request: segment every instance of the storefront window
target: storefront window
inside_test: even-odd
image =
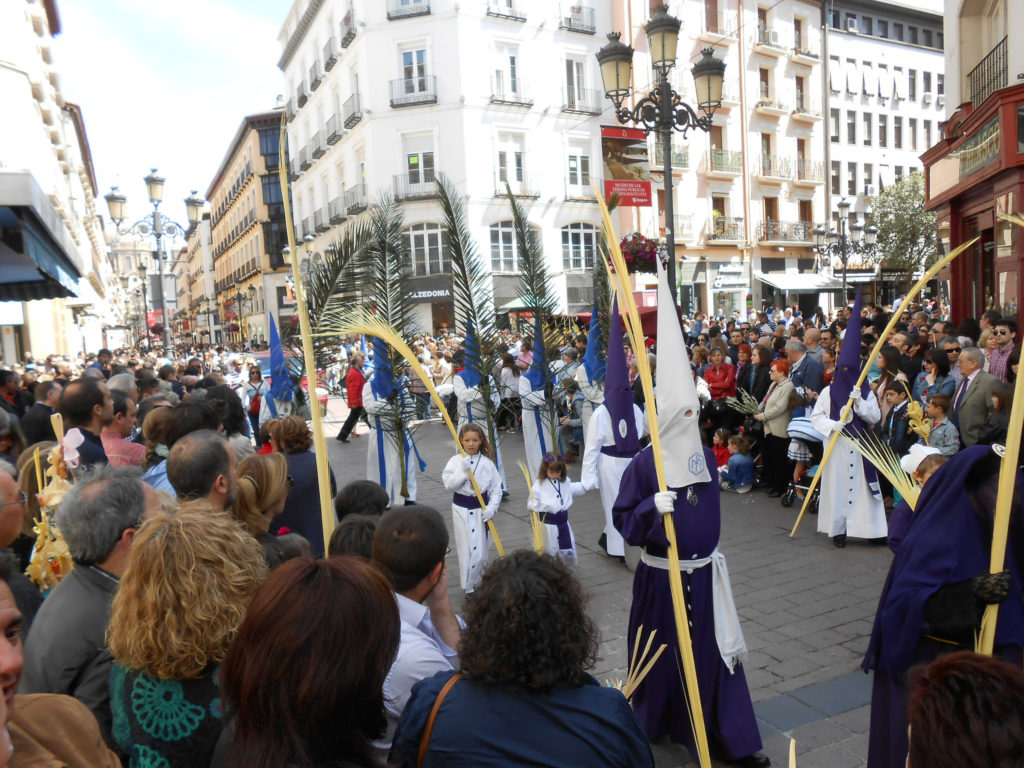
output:
[[[1018,279],[1016,270],[1010,270],[999,273],[998,283],[999,291],[999,306],[1000,310],[1004,316],[1016,316],[1017,312],[1017,283]]]

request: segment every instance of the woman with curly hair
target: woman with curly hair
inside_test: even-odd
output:
[[[287,464],[287,475],[293,479],[283,510],[270,525],[270,533],[275,535],[284,526],[308,540],[314,557],[323,557],[325,548],[318,484],[316,458],[312,450],[312,434],[305,420],[296,414],[269,422],[269,436],[274,451],[284,454]],[[330,470],[330,488],[332,499],[337,490],[334,473]]]
[[[278,452],[265,455],[249,455],[238,464],[238,492],[231,511],[235,518],[261,543],[269,568],[274,569],[286,560],[283,549],[277,538],[269,533],[271,521],[283,511],[292,479],[289,475],[285,457]]]
[[[129,756],[129,768],[148,766],[208,766],[222,730],[220,692],[218,685],[219,666],[245,615],[250,599],[268,572],[260,545],[239,523],[204,500],[184,504],[179,510],[151,514],[136,533],[127,565],[112,604],[107,642],[115,663],[110,682],[113,735],[121,750]]]
[[[383,683],[398,649],[400,633],[399,615],[390,584],[374,565],[358,557],[337,557],[326,560],[297,559],[289,561],[270,576],[257,592],[223,663],[223,691],[228,715],[233,717],[233,731],[227,765],[251,768],[279,768],[283,766],[378,768],[370,741],[383,732],[385,723]]]
[[[518,551],[489,565],[477,590],[467,597],[466,625],[460,646],[461,674],[445,694],[428,737],[427,750],[420,765],[424,768],[514,764],[565,768],[610,766],[631,768],[654,765],[647,738],[624,696],[618,690],[600,685],[587,671],[596,663],[598,631],[587,614],[582,588],[571,570],[558,557]],[[417,684],[395,733],[392,761],[400,766],[414,766],[429,714],[454,672],[442,672]]]

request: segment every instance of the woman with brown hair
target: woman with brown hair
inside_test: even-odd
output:
[[[120,749],[130,757],[130,765],[208,766],[222,729],[218,667],[244,616],[251,598],[268,571],[258,542],[237,522],[204,500],[184,504],[179,510],[151,513],[137,532],[112,605],[106,641],[116,664],[110,676],[112,731]]]
[[[881,417],[879,424],[884,424],[891,406],[886,400],[885,395],[886,390],[895,387],[909,387],[908,379],[901,369],[901,359],[899,351],[894,346],[888,345],[882,348],[877,360],[880,376],[870,385],[878,400]]]
[[[282,564],[286,559],[278,538],[269,534],[270,522],[283,511],[291,482],[285,457],[278,452],[265,455],[250,455],[240,462],[237,469],[238,475],[237,497],[231,509],[233,515],[257,540],[263,548],[268,565],[272,570]]]
[[[315,454],[311,451],[312,434],[304,419],[296,414],[270,422],[270,440],[275,452],[283,453],[287,464],[287,474],[293,481],[282,511],[271,523],[269,531],[274,536],[284,526],[308,540],[314,557],[323,557],[325,549]],[[337,489],[334,474],[330,470],[330,491],[333,499]]]
[[[283,766],[378,768],[370,741],[382,733],[385,725],[383,683],[399,648],[400,618],[390,584],[374,565],[360,558],[340,556],[324,560],[300,559],[289,561],[271,575],[255,595],[223,664],[223,696],[234,727],[229,749],[228,765],[249,768],[279,768]]]
[[[765,432],[765,446],[762,452],[766,467],[769,490],[768,495],[772,497],[781,496],[786,490],[792,474],[788,463],[787,452],[789,444],[788,427],[794,407],[790,397],[795,393],[794,384],[788,379],[790,367],[787,359],[779,359],[772,363],[770,369],[771,384],[760,405],[760,411],[754,415],[754,419],[763,423]]]

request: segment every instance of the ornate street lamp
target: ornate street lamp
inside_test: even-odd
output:
[[[839,230],[826,230],[822,225],[811,230],[817,241],[816,252],[820,255],[840,259],[842,267],[843,295],[843,306],[848,306],[847,283],[847,270],[849,257],[854,254],[866,254],[872,252],[877,239],[878,229],[873,225],[864,226],[860,221],[849,222],[851,203],[844,198],[837,204],[836,210]]]
[[[665,210],[665,241],[668,254],[668,278],[673,297],[673,302],[677,302],[676,263],[674,232],[674,208],[672,192],[671,136],[676,130],[685,137],[691,129],[710,131],[715,110],[720,107],[725,66],[722,60],[714,58],[712,48],[703,49],[701,58],[692,69],[697,95],[697,110],[681,100],[668,81],[669,71],[675,66],[680,20],[670,15],[666,5],[659,5],[645,27],[657,85],[630,109],[623,105],[631,90],[633,48],[622,43],[618,32],[608,34],[608,42],[596,55],[601,68],[603,85],[606,95],[614,104],[616,118],[619,123],[639,125],[649,134],[653,132],[658,134],[663,156],[663,166]]]

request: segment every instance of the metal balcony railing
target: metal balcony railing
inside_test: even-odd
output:
[[[743,166],[742,154],[739,152],[720,149],[712,149],[709,157],[710,161],[709,165],[709,169],[713,171],[742,174]]]
[[[824,182],[824,164],[820,161],[813,161],[802,158],[797,159],[796,177],[798,180],[809,181]]]
[[[354,39],[356,35],[356,27],[354,15],[354,10],[350,9],[346,14],[341,23],[340,30],[340,47],[344,49],[348,47]]]
[[[321,71],[319,65],[319,63],[314,61],[309,70],[309,79],[311,91],[315,91],[321,83]]]
[[[345,221],[346,217],[342,198],[338,197],[328,202],[328,220],[331,225],[339,224]]]
[[[321,233],[326,231],[330,228],[327,222],[324,208],[320,209],[313,212],[313,225],[316,233]]]
[[[497,104],[505,104],[521,106],[530,106],[535,102],[532,98],[526,95],[526,86],[521,77],[512,78],[506,73],[502,73],[502,77],[492,76],[491,81],[491,102]]]
[[[793,55],[813,59],[820,59],[820,53],[814,48],[812,48],[810,38],[807,32],[801,32],[794,30],[794,42]]]
[[[343,204],[346,211],[349,215],[354,215],[367,209],[367,193],[365,184],[359,184],[347,189],[343,196]]]
[[[688,149],[673,146],[670,155],[673,169],[684,169],[689,168]],[[655,172],[662,171],[664,164],[664,153],[660,141],[654,144],[653,164],[651,170]]]
[[[296,100],[298,107],[304,106],[308,99],[305,81],[299,84],[296,90]]]
[[[515,197],[531,198],[535,198],[539,197],[539,192],[531,185],[529,176],[524,172],[521,173],[521,179],[514,173],[510,170],[503,174],[501,170],[497,169],[494,175],[496,197],[505,197],[507,193],[506,184]]]
[[[337,60],[337,50],[335,46],[335,40],[333,36],[329,37],[323,48],[324,71],[329,71],[332,69]]]
[[[757,29],[756,40],[756,44],[780,51],[785,50],[780,41],[780,36],[777,30],[772,29],[765,24],[759,24]]]
[[[344,128],[349,129],[356,125],[362,118],[359,94],[357,93],[351,95],[344,103],[343,107],[344,123]]]
[[[526,21],[526,16],[525,12],[520,6],[520,0],[487,0],[487,14],[489,15],[516,21]]]
[[[334,145],[342,138],[344,129],[342,123],[341,115],[333,114],[327,121],[325,130],[326,142],[330,145]]]
[[[387,5],[387,19],[392,20],[427,14],[430,14],[430,6],[428,0],[388,0]]]
[[[573,86],[564,86],[563,91],[563,100],[562,111],[597,115],[601,114],[601,94],[598,90],[580,88]]]
[[[744,226],[742,217],[729,217],[721,216],[714,219],[712,230],[711,239],[718,240],[742,240],[744,237]]]
[[[1006,87],[1008,81],[1007,38],[1004,37],[981,61],[967,76],[973,105],[977,107],[987,99],[995,91]]]
[[[436,76],[430,75],[425,75],[416,77],[391,80],[389,84],[390,96],[390,104],[393,108],[436,103],[437,97]]]
[[[570,4],[563,7],[563,11],[559,19],[559,25],[561,29],[588,34],[596,34],[595,9],[579,4]]]
[[[410,173],[394,175],[394,192],[396,200],[430,199],[437,196],[437,186],[433,170],[428,169]]]
[[[320,131],[316,131],[310,139],[311,155],[315,159],[322,157],[326,152],[326,148]]]
[[[693,225],[693,215],[678,215],[674,217],[674,234],[676,242],[683,241],[688,241],[692,239],[694,234]]]
[[[305,171],[311,166],[312,162],[308,145],[299,151],[299,164],[300,170]]]
[[[763,177],[782,178],[790,178],[793,176],[791,159],[784,157],[770,154],[760,156],[757,170],[758,174]]]
[[[813,222],[786,222],[775,220],[765,220],[760,223],[758,230],[758,242],[812,242],[816,239],[812,233],[815,226]]]

